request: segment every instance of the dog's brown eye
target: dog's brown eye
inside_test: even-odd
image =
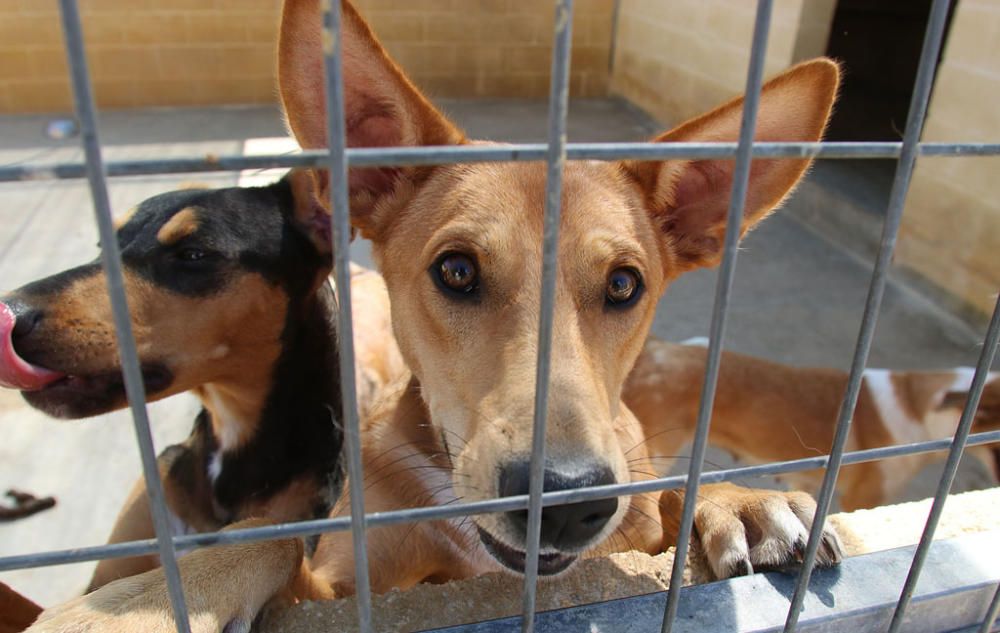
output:
[[[176,257],[180,260],[186,262],[195,262],[203,260],[207,257],[207,252],[201,249],[195,248],[185,248],[179,251],[178,250]]]
[[[459,253],[446,253],[437,260],[433,270],[436,281],[446,290],[461,295],[469,295],[475,292],[478,287],[478,272],[475,260],[470,256]]]
[[[631,304],[639,295],[641,290],[641,278],[636,270],[629,268],[619,268],[612,271],[608,276],[606,292],[606,301],[610,306],[621,307]]]

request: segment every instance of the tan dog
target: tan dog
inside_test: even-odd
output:
[[[520,163],[350,170],[352,222],[371,241],[392,300],[392,326],[412,376],[365,425],[366,509],[372,511],[526,493],[538,317],[541,226],[545,173],[542,165]],[[648,459],[671,446],[660,426],[644,427],[621,400],[623,385],[642,349],[659,295],[682,272],[718,263],[732,176],[732,160],[663,162],[571,163],[566,166],[564,190],[545,482],[547,490],[649,479]],[[292,575],[300,550],[283,541],[198,551],[183,559],[196,631],[245,625],[267,597],[286,586],[294,598],[345,596],[354,586],[349,535],[336,533],[324,536],[309,564]],[[512,513],[373,530],[368,537],[374,591],[502,569],[523,569],[525,512]],[[345,3],[343,33],[347,134],[350,146],[460,145],[469,141],[422,96],[386,54],[358,14]],[[815,506],[809,495],[706,485],[695,519],[699,540],[716,574],[726,576],[793,562],[801,552]],[[548,508],[543,512],[541,574],[557,574],[582,555],[635,548],[656,553],[674,541],[680,494],[668,492]],[[318,0],[289,0],[284,7],[279,64],[282,96],[291,127],[303,148],[323,147],[326,137],[321,71],[320,13]],[[815,142],[822,134],[837,90],[838,68],[826,59],[798,66],[763,87],[757,140]],[[55,630],[68,623],[78,626],[159,630],[168,624],[161,574],[150,572],[113,584],[40,618],[38,630]],[[743,232],[781,203],[809,165],[807,160],[760,160],[753,165]],[[659,142],[731,141],[737,138],[742,101],[736,100],[655,139]],[[835,533],[825,532],[820,564],[833,564],[841,556]],[[329,194],[326,173],[316,173],[315,203],[303,205],[316,210]],[[332,513],[347,512],[345,498]]]
[[[831,448],[835,422],[847,379],[846,372],[834,369],[794,367],[731,352],[723,352],[709,441],[748,463],[775,462],[827,454]],[[846,450],[860,450],[953,436],[972,380],[972,368],[935,371],[866,370]],[[648,340],[623,390],[623,399],[645,427],[669,429],[671,445],[660,456],[650,456],[652,466],[658,467],[678,454],[693,435],[707,353],[703,347]],[[839,502],[845,510],[874,507],[894,501],[918,472],[942,455],[927,453],[844,467],[838,479]],[[973,433],[1000,429],[1000,373],[991,373],[974,424]],[[821,469],[787,474],[780,478],[795,489],[818,491],[823,475]],[[990,468],[995,477],[1000,477],[998,462],[989,448],[969,449]]]

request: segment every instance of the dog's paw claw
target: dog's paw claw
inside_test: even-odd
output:
[[[817,564],[824,567],[828,567],[838,565],[844,558],[843,548],[838,535],[832,528],[828,527],[824,530],[821,543],[817,553]]]
[[[748,576],[754,573],[753,565],[749,559],[743,558],[735,565],[729,575],[734,577],[737,576]]]
[[[756,490],[726,486],[706,496],[706,503],[699,505],[695,520],[701,547],[716,578],[724,578],[763,571],[791,572],[800,565],[805,555],[812,518],[815,511],[815,502],[806,493]],[[831,526],[826,526],[817,554],[817,564],[826,567],[838,564],[844,556],[839,538]]]

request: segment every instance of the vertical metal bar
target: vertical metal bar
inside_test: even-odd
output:
[[[928,104],[948,12],[949,0],[935,0],[925,36],[910,106],[899,160],[895,174],[878,254],[874,267],[847,385],[841,404],[829,460],[817,501],[817,508],[800,572],[784,629],[785,633],[792,633],[796,627],[822,537],[823,525],[828,514],[861,385],[862,377],[872,342],[905,201],[918,152],[918,145]]]
[[[889,627],[889,633],[897,633],[902,625],[906,609],[912,597],[930,547],[961,458],[997,348],[997,343],[1000,338],[1000,295],[997,301],[986,335],[970,390],[945,465],[920,541],[915,551],[912,563]]]
[[[569,84],[570,51],[572,31],[573,0],[557,0],[555,8],[554,42],[550,84],[546,190],[543,236],[542,272],[533,429],[530,474],[528,519],[526,535],[526,551],[522,622],[523,633],[531,633],[534,629],[541,519],[542,515],[541,496],[543,492],[549,380],[551,364],[551,343],[554,315],[563,169],[566,158],[566,136]]]
[[[996,591],[982,623],[977,633],[990,633],[1000,611],[1000,584],[998,584]]]
[[[371,598],[364,503],[363,473],[355,377],[355,362],[349,261],[350,263],[349,189],[346,154],[346,139],[343,85],[341,27],[341,4],[339,0],[326,0],[323,23],[325,86],[327,101],[328,142],[331,155],[329,161],[333,253],[338,300],[339,385],[342,401],[342,418],[348,466],[352,540],[355,570],[355,584],[359,621],[359,630],[363,633],[372,632]]]
[[[621,9],[621,0],[614,0],[612,11],[611,30],[608,58],[608,68],[609,76],[614,70],[614,62],[617,51],[618,35],[618,27],[620,19]]]
[[[113,225],[104,164],[98,134],[95,105],[92,93],[79,13],[76,0],[60,0],[61,18],[77,116],[79,120],[87,173],[101,244],[101,261],[106,276],[126,394],[131,410],[160,557],[166,576],[169,596],[178,633],[190,633],[190,625],[168,517],[168,513],[152,440],[145,400],[144,387],[124,286],[121,255]]]
[[[720,365],[729,298],[735,273],[738,249],[752,159],[752,147],[756,124],[772,10],[772,0],[758,0],[745,92],[745,97],[726,228],[723,258],[717,283],[710,332],[710,342],[695,435],[689,468],[682,513],[662,627],[664,633],[670,632],[677,613],[694,516],[706,448]]]
[[[325,68],[327,139],[330,149],[330,206],[333,216],[331,223],[333,248],[334,274],[337,284],[337,334],[340,365],[340,395],[343,408],[344,441],[347,451],[347,477],[351,498],[351,541],[354,547],[354,579],[358,608],[358,629],[363,633],[372,631],[372,607],[371,588],[368,576],[368,537],[365,517],[364,478],[361,461],[361,432],[358,417],[357,387],[354,383],[354,328],[351,318],[351,240],[349,190],[347,178],[346,135],[344,112],[344,82],[341,49],[341,13],[340,0],[326,0],[323,15],[323,60]]]

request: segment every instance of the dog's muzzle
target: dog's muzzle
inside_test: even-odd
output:
[[[18,338],[29,335],[37,319],[35,312],[16,302],[4,303],[0,301],[0,386],[25,391],[32,391],[41,389],[64,377],[62,373],[34,365],[25,360],[18,354],[15,345]]]
[[[566,569],[583,551],[592,546],[618,509],[618,498],[613,498],[546,507],[542,511],[540,538],[542,553],[539,560],[539,572],[544,575],[556,574]],[[554,468],[545,468],[543,488],[545,492],[564,490],[615,483],[615,477],[610,467],[603,464],[595,464],[582,469],[577,468],[575,474],[569,475]],[[525,495],[529,493],[530,463],[526,459],[505,464],[500,470],[498,492],[503,497]],[[495,558],[514,571],[523,572],[525,554],[522,548],[508,544],[481,528],[480,539]],[[524,544],[527,531],[528,510],[507,512],[504,517],[509,532],[513,534],[519,544]]]

